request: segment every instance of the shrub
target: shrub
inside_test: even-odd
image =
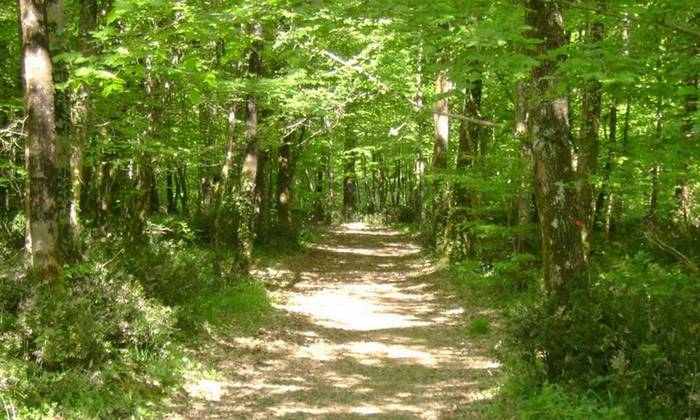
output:
[[[594,390],[603,395],[609,394],[623,402],[631,415],[645,417],[697,416],[700,412],[697,390],[700,385],[700,328],[700,306],[697,280],[678,272],[666,271],[637,254],[612,272],[601,274],[597,283],[573,296],[573,304],[566,309],[552,309],[551,303],[544,299],[518,307],[511,316],[509,324],[509,339],[502,356],[512,371],[536,385],[551,380],[581,390]]]

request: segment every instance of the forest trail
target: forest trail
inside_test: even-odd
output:
[[[394,231],[356,223],[343,225],[321,232],[320,238],[303,253],[285,258],[271,266],[258,266],[254,273],[272,292],[279,315],[273,329],[261,331],[254,337],[232,337],[212,345],[208,351],[225,378],[217,382],[203,382],[189,387],[189,393],[196,396],[177,417],[246,419],[369,418],[405,419],[478,418],[498,377],[498,364],[489,355],[490,339],[469,339],[465,325],[468,316],[439,283],[446,277],[421,255],[421,249],[406,236]]]

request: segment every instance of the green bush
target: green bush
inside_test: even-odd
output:
[[[665,271],[642,255],[637,255],[619,266],[612,272],[599,274],[599,281],[588,290],[576,292],[568,308],[556,308],[546,299],[520,306],[513,312],[509,324],[509,340],[502,355],[507,366],[517,375],[536,385],[551,381],[582,390],[593,390],[602,395],[610,395],[624,404],[631,415],[645,417],[700,416],[698,393],[700,386],[700,293],[698,280],[675,271]]]
[[[2,352],[39,364],[45,369],[55,370],[101,363],[119,356],[119,348],[137,348],[158,350],[168,343],[175,319],[172,310],[146,297],[140,285],[132,280],[108,276],[104,273],[90,273],[93,275],[66,278],[64,290],[42,286],[34,287],[24,284],[25,289],[31,290],[17,306],[17,314],[12,327],[3,331]]]

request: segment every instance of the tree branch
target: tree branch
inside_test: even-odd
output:
[[[445,113],[426,107],[412,99],[401,93],[398,94],[407,101],[421,113],[431,113],[435,115],[440,115],[455,119],[462,120],[492,128],[500,127],[502,124],[491,121],[473,118],[451,113]],[[329,58],[343,65],[352,69],[368,78],[371,81],[375,82],[387,92],[395,92],[395,90],[391,88],[380,80],[374,75],[368,72],[358,65],[349,60],[344,59],[336,54],[326,50],[321,50],[320,53]]]

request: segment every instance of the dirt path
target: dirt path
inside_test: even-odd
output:
[[[421,257],[419,247],[397,232],[350,223],[327,231],[301,255],[288,258],[274,266],[258,267],[255,274],[264,280],[273,293],[280,315],[280,325],[255,337],[237,337],[218,344],[212,356],[217,358],[217,367],[227,378],[217,384],[198,384],[205,389],[183,416],[189,418],[224,418],[241,419],[374,418],[401,419],[478,418],[480,409],[488,400],[498,372],[498,364],[488,356],[488,340],[469,339],[465,331],[466,313],[438,285],[445,277]],[[215,388],[207,393],[206,386]]]

